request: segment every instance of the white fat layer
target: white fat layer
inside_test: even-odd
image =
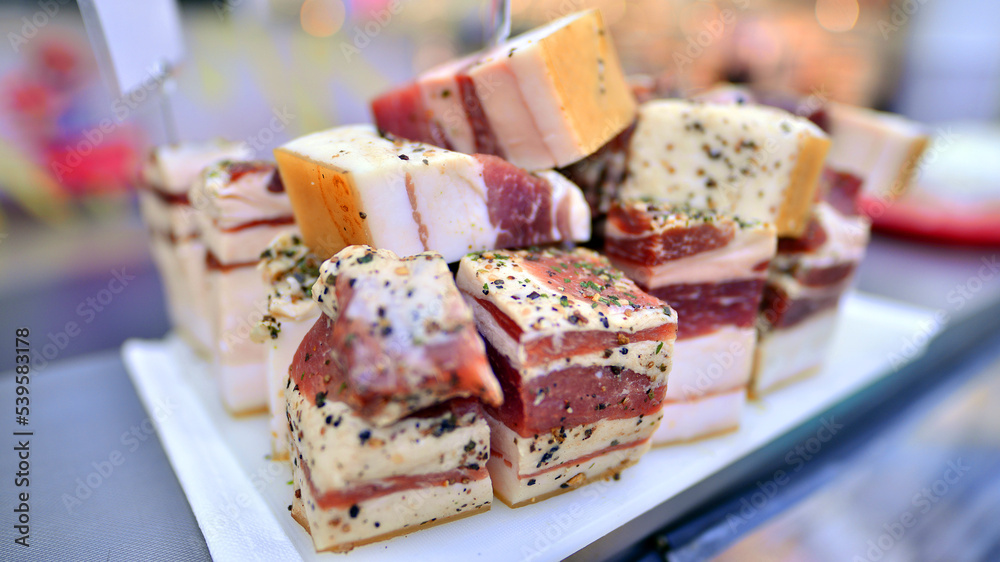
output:
[[[263,356],[256,363],[231,364],[227,363],[219,364],[213,366],[224,405],[231,414],[238,414],[254,412],[265,409],[268,401],[266,375]]]
[[[539,132],[539,137],[555,160],[556,166],[563,166],[587,156],[580,145],[584,143],[577,135],[574,129],[567,121],[561,98],[554,89],[545,56],[543,44],[537,41],[526,41],[517,46],[516,56],[509,59],[508,66],[517,78],[523,98],[533,101],[528,107]],[[555,28],[550,24],[534,31],[541,39],[543,30],[549,29],[543,35],[549,35]],[[569,18],[564,18],[553,23],[561,22],[569,23]]]
[[[580,481],[584,481],[601,476],[611,471],[617,472],[637,462],[650,449],[650,441],[632,447],[621,449],[577,463],[573,463],[529,478],[520,478],[516,469],[507,466],[499,456],[490,457],[488,465],[495,493],[511,504],[516,505],[553,492],[567,491],[580,485]],[[601,483],[584,489],[579,493],[591,497],[603,497],[608,484]]]
[[[652,438],[652,444],[656,446],[696,439],[739,428],[743,410],[746,400],[746,387],[741,387],[725,393],[715,394],[691,401],[667,403],[663,410],[663,420]]]
[[[455,151],[471,154],[475,152],[474,134],[465,112],[463,101],[455,75],[468,67],[479,54],[476,54],[449,62],[430,70],[418,77],[417,82],[421,92],[423,104],[433,118],[441,127]]]
[[[900,116],[842,104],[832,103],[828,107],[832,143],[827,159],[827,165],[839,171],[845,171],[862,178],[862,192],[873,196],[894,197],[899,195],[905,186],[894,185],[907,166],[913,166],[917,163],[907,161],[919,144],[926,142],[928,134],[920,124]]]
[[[138,195],[140,212],[147,227],[155,233],[172,235],[179,240],[198,236],[199,226],[195,209],[189,205],[181,203],[173,204],[168,204],[152,193],[144,189],[140,189]]]
[[[493,59],[506,59],[506,65],[516,77],[523,98],[530,101],[527,107],[530,111],[533,123],[539,132],[539,138],[547,147],[556,167],[565,166],[589,155],[592,149],[584,148],[595,141],[579,137],[579,132],[571,122],[566,106],[567,102],[553,84],[554,76],[550,68],[552,55],[546,48],[547,39],[567,28],[576,27],[577,22],[594,17],[593,33],[595,42],[599,43],[605,39],[602,35],[607,33],[599,16],[595,19],[593,9],[575,13],[556,20],[517,37],[493,52],[483,60],[489,62]],[[604,130],[600,131],[599,143],[603,144],[624,128],[610,120]],[[598,65],[597,81],[603,79],[603,63],[599,61],[573,61],[577,65]],[[588,87],[599,90],[603,96],[605,90],[603,84],[578,85],[579,89]],[[591,76],[586,72],[579,72],[577,76]],[[593,95],[589,90],[579,95]],[[589,51],[591,45],[582,46]],[[594,50],[601,51],[599,45]]]
[[[261,397],[266,396],[265,367],[266,349],[251,339],[253,328],[267,312],[267,295],[260,281],[260,274],[253,265],[224,271],[210,271],[208,278],[212,323],[212,360],[215,365],[242,365],[253,366],[260,371]],[[259,406],[265,406],[268,402],[262,401]]]
[[[522,94],[518,80],[506,57],[501,56],[488,59],[470,69],[469,74],[475,84],[485,114],[506,158],[522,167],[531,170],[550,168],[556,165],[556,161],[545,142],[530,110],[528,100]]]
[[[355,125],[328,130],[298,138],[279,149],[294,154],[318,167],[343,176],[356,190],[360,199],[359,211],[367,214],[366,222],[371,238],[368,242],[375,247],[389,249],[401,256],[412,255],[430,249],[440,252],[449,261],[456,261],[467,252],[494,247],[498,231],[490,222],[486,200],[487,192],[479,161],[468,155],[414,142],[400,140],[395,143],[379,136],[371,125]],[[421,239],[419,224],[426,226],[426,246]],[[411,205],[407,184],[408,174],[415,204]]]
[[[268,403],[272,441],[272,452],[280,456],[288,452],[288,428],[285,392],[289,377],[289,371],[294,355],[303,339],[319,318],[320,312],[312,301],[302,301],[311,305],[307,312],[295,318],[281,317],[280,328],[275,338],[269,338],[264,342],[267,352]]]
[[[758,395],[763,394],[776,385],[822,365],[837,322],[837,309],[833,308],[816,314],[790,327],[772,330],[763,335],[757,346],[757,366],[752,382],[753,392]]]
[[[756,342],[756,330],[752,328],[741,328],[734,326],[725,326],[709,334],[696,337],[677,340],[674,346],[674,362],[669,374],[665,401],[691,401],[705,395],[715,394],[747,386],[752,372]]]
[[[260,171],[246,173],[233,182],[225,164],[216,164],[207,168],[198,176],[189,193],[189,198],[193,207],[201,211],[202,215],[217,228],[224,229],[232,228],[254,221],[288,217],[292,217],[292,208],[288,195],[284,191],[276,193],[267,190],[272,178],[277,172],[273,165],[268,164]]]
[[[581,242],[589,240],[591,236],[591,213],[589,205],[578,186],[556,171],[549,170],[536,172],[537,176],[547,181],[552,191],[552,201],[553,223],[552,239],[557,240],[564,239],[558,225],[561,209],[565,209],[569,230],[566,234],[570,240]]]
[[[790,300],[809,299],[822,299],[841,295],[850,287],[853,280],[853,276],[834,284],[812,287],[804,285],[790,275],[775,272],[771,272],[768,279],[768,285],[774,287],[778,287],[787,295]]]
[[[160,146],[153,150],[150,158],[146,161],[142,173],[145,181],[165,191],[177,194],[185,194],[200,172],[209,165],[224,160],[246,160],[253,157],[252,150],[244,143],[238,143],[218,139],[211,141]]]
[[[276,225],[261,225],[230,232],[223,231],[210,221],[203,221],[203,227],[201,237],[207,247],[221,264],[235,264],[256,263],[260,258],[261,254],[275,237],[297,232],[297,228],[294,224]]]
[[[293,511],[304,514],[310,527],[309,531],[316,551],[340,548],[358,541],[371,541],[381,536],[419,530],[423,524],[438,523],[454,517],[459,517],[468,512],[489,509],[493,496],[490,478],[467,482],[401,491],[358,502],[356,517],[351,517],[351,507],[324,509],[317,507],[301,470],[293,466],[293,477],[295,488],[302,496],[293,500]]]
[[[176,266],[180,274],[181,293],[180,298],[183,302],[182,306],[185,310],[181,323],[198,342],[202,342],[202,348],[208,347],[211,341],[212,332],[211,327],[208,274],[205,263],[206,250],[204,244],[198,239],[190,239],[173,244],[173,252],[176,257]]]
[[[682,100],[653,100],[640,106],[637,125],[629,146],[628,174],[621,190],[621,197],[647,196],[665,201],[732,213],[744,218],[776,223],[787,197],[793,171],[803,145],[811,138],[826,138],[825,133],[809,121],[777,109],[763,106],[699,103]]]
[[[518,264],[525,258],[510,259],[511,253],[497,252],[498,258],[491,263],[484,257],[468,256],[462,259],[456,278],[459,287],[464,293],[489,301],[523,330],[521,343],[550,336],[559,337],[565,333],[599,330],[629,334],[669,324],[676,324],[677,314],[672,310],[666,315],[662,307],[648,306],[634,310],[623,301],[623,307],[612,304],[593,306],[594,301],[570,298],[566,307],[559,303],[560,293],[547,284],[547,280],[531,274]],[[483,287],[499,279],[504,281],[503,290],[489,289],[489,295],[483,295]],[[533,299],[527,297],[534,292],[547,296]],[[573,315],[585,319],[574,323],[568,320]],[[607,329],[602,324],[606,317],[608,324]],[[637,290],[633,283],[631,291]],[[587,251],[578,249],[582,253]]]
[[[522,437],[499,421],[487,415],[490,430],[492,451],[497,451],[512,465],[519,475],[532,475],[613,446],[641,441],[652,435],[660,421],[661,416],[658,412],[648,416],[639,416],[622,419],[603,419],[591,424],[586,424],[529,437]]]
[[[489,428],[485,420],[473,411],[448,423],[442,423],[454,417],[449,411],[437,417],[421,418],[410,417],[382,427],[377,427],[354,413],[352,409],[342,402],[328,400],[320,408],[309,402],[293,385],[285,391],[287,410],[292,426],[292,452],[309,468],[313,486],[320,492],[335,491],[389,477],[430,475],[473,465],[484,466],[489,454]]]
[[[732,242],[726,246],[674,260],[652,267],[611,259],[629,277],[641,285],[652,289],[677,284],[704,283],[720,283],[730,281],[765,277],[766,273],[753,271],[756,265],[772,259],[775,255],[777,240],[773,230],[738,231]],[[616,230],[609,224],[609,236],[616,236]]]
[[[163,284],[166,298],[167,312],[172,325],[179,329],[184,329],[183,320],[191,307],[191,302],[184,299],[184,278],[181,272],[174,244],[161,236],[153,235],[150,239],[152,258],[160,274]]]

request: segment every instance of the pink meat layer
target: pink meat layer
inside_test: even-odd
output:
[[[753,326],[761,300],[765,282],[764,278],[714,283],[675,284],[654,289],[644,289],[650,294],[666,302],[678,313],[677,340],[695,337],[711,333],[724,326],[733,326],[748,328]]]
[[[525,381],[507,359],[490,345],[487,350],[493,370],[501,384],[505,399],[501,407],[487,407],[487,412],[523,437],[596,422],[603,419],[620,419],[653,414],[660,410],[666,389],[665,385],[653,387],[649,377],[624,368],[605,366],[576,366],[554,370],[544,375]],[[600,378],[594,375],[601,372]]]

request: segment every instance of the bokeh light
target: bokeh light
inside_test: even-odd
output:
[[[853,29],[858,19],[860,11],[860,7],[857,0],[817,0],[815,10],[816,14],[816,18],[820,26],[829,31],[834,32],[844,32]]]
[[[300,12],[300,18],[302,29],[308,34],[315,37],[328,37],[340,30],[344,23],[346,16],[346,9],[344,3],[340,0],[304,0]]]

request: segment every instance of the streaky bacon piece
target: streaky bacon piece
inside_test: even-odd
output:
[[[367,124],[334,128],[304,136],[274,150],[284,186],[288,193],[304,240],[319,256],[329,257],[351,244],[365,244],[407,256],[430,250],[439,252],[448,262],[457,262],[465,253],[499,247],[588,240],[590,236],[590,213],[580,189],[553,170],[530,173],[495,156],[465,154],[397,138],[384,138]]]
[[[681,219],[679,213],[671,216],[680,220],[686,220],[687,224],[676,224],[668,226],[664,224],[654,225],[654,220],[670,219],[671,215],[652,214],[648,205],[643,206],[615,204],[608,213],[608,220],[618,232],[632,236],[628,238],[615,236],[606,239],[605,252],[611,257],[618,257],[648,266],[652,266],[728,246],[734,239],[737,228],[735,221],[709,222],[700,222],[699,213],[685,211],[686,219]]]
[[[772,262],[758,317],[759,338],[756,368],[751,388],[753,394],[760,395],[788,380],[817,369],[821,365],[836,322],[837,307],[844,292],[849,288],[855,271],[864,255],[870,224],[866,218],[853,213],[843,213],[833,202],[821,201],[816,204],[810,225],[802,239],[780,239],[778,254]],[[845,181],[857,184],[849,176]],[[780,351],[791,346],[794,350]]]
[[[446,262],[437,252],[427,252],[401,258],[389,250],[350,245],[323,263],[310,293],[322,313],[294,353],[285,394],[296,500],[292,503],[292,516],[311,533],[316,550],[345,550],[433,522],[489,509],[492,500],[491,483],[486,466],[489,458],[489,428],[481,406],[475,398],[496,406],[502,402],[501,388],[490,368],[483,343],[475,331],[473,315],[456,286]],[[414,505],[405,500],[416,495],[424,501]]]
[[[614,263],[633,276],[646,291],[670,304],[679,313],[678,340],[709,334],[724,326],[750,327],[760,301],[767,265],[775,254],[775,233],[773,227],[756,221],[746,222],[727,215],[647,200],[615,201],[609,212],[605,235],[605,251]]]
[[[252,412],[268,407],[267,349],[245,335],[247,323],[261,317],[262,282],[256,267],[262,253],[275,238],[297,232],[288,195],[273,188],[277,171],[273,163],[251,160],[223,160],[205,168],[188,193],[191,204],[198,212],[194,214],[198,222],[201,240],[205,245],[201,266],[205,274],[206,304],[212,335],[209,341],[214,373],[225,405],[229,411],[236,413]]]
[[[414,82],[383,94],[372,105],[375,123],[381,130],[403,138],[434,144],[468,154],[479,153],[500,156],[527,170],[540,170],[566,166],[593,153],[628,126],[635,118],[636,104],[598,10],[589,10],[570,14],[489,49],[437,66],[417,76]]]
[[[634,199],[614,202],[609,211],[605,234],[605,249],[612,261],[635,279],[644,290],[667,303],[678,312],[678,328],[673,369],[670,374],[667,394],[672,403],[665,405],[664,414],[668,421],[652,438],[654,446],[700,438],[738,427],[743,401],[729,398],[708,398],[745,388],[750,380],[755,341],[754,326],[765,283],[767,267],[776,252],[776,233],[772,226],[757,222],[745,222],[729,215],[693,209],[687,206]],[[705,357],[721,357],[729,359],[706,361]],[[706,412],[711,408],[724,408],[724,412]]]
[[[574,332],[568,336],[561,334],[551,334],[525,340],[522,344],[526,357],[521,366],[530,367],[547,364],[561,358],[598,352],[617,347],[625,338],[631,342],[664,341],[674,336],[676,329],[670,323],[634,332],[617,332],[599,329]],[[492,302],[481,298],[476,298],[475,302],[491,315],[496,323],[515,341],[521,341],[525,332]],[[582,317],[575,322],[584,323]]]
[[[457,277],[459,286],[474,309],[477,326],[487,341],[489,358],[504,390],[505,404],[486,408],[492,430],[490,447],[498,454],[488,463],[496,494],[516,507],[615,473],[636,461],[649,447],[648,440],[658,425],[676,334],[676,315],[669,306],[647,294],[596,252],[580,248],[570,251],[552,249],[487,252],[467,255],[460,263]],[[552,441],[544,445],[544,436],[551,435]]]
[[[217,140],[209,142],[166,145],[154,148],[143,163],[137,192],[140,214],[150,232],[151,256],[163,282],[167,310],[172,326],[198,352],[207,355],[211,353],[209,344],[213,339],[206,286],[207,276],[204,266],[205,249],[196,215],[200,209],[192,204],[187,194],[204,168],[222,160],[251,158],[249,148],[245,144]]]

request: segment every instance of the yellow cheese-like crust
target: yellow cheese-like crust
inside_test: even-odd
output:
[[[371,234],[362,216],[362,210],[357,188],[350,175],[339,169],[323,165],[279,148],[274,151],[283,184],[291,201],[296,222],[300,228],[305,244],[321,259],[328,258],[347,246],[354,244],[371,244]]]
[[[560,106],[576,139],[576,144],[587,154],[591,154],[628,126],[636,116],[637,105],[625,78],[616,52],[598,10],[592,10],[585,16],[577,19],[558,32],[543,39],[540,44],[548,73],[552,76]],[[594,85],[590,91],[582,90],[581,85]]]
[[[907,152],[905,163],[900,169],[894,181],[891,185],[889,192],[884,194],[889,200],[893,201],[902,195],[907,191],[914,176],[921,157],[930,143],[930,138],[927,136],[923,136],[916,139],[910,146]]]
[[[784,203],[780,210],[775,226],[779,237],[797,237],[803,234],[810,218],[818,184],[831,143],[827,137],[807,137],[797,157],[796,165],[791,174],[788,189]]]

